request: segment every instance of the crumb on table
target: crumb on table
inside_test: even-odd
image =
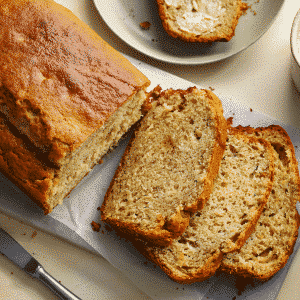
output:
[[[142,29],[146,30],[150,28],[151,24],[150,22],[146,21],[145,22],[141,22],[140,25]]]
[[[95,231],[99,232],[101,227],[101,225],[100,224],[93,221],[91,223],[93,231]]]

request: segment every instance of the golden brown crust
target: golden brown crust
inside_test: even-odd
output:
[[[278,262],[276,264],[272,269],[268,269],[267,266],[262,268],[258,269],[254,267],[250,268],[245,265],[241,264],[227,264],[223,260],[219,270],[232,274],[247,277],[256,278],[262,281],[268,280],[273,276],[281,269],[285,266],[289,258],[293,251],[298,235],[298,230],[300,223],[300,218],[296,209],[295,210],[296,222],[292,236],[289,239],[287,243],[288,246],[286,252],[278,258]],[[291,155],[289,163],[290,172],[294,174],[295,178],[294,178],[296,186],[298,186],[298,189],[294,195],[295,197],[293,200],[295,206],[300,197],[300,179],[297,160],[296,159],[294,147],[287,133],[281,126],[277,125],[271,125],[267,127],[252,128],[251,126],[246,127],[238,126],[235,128],[231,128],[231,130],[236,130],[244,132],[247,134],[250,134],[259,136],[259,133],[264,132],[268,132],[270,135],[274,132],[278,132],[283,139],[285,144],[290,151],[291,151]],[[229,122],[229,126],[231,125]]]
[[[173,23],[174,23],[168,15],[167,10],[168,5],[165,2],[165,0],[157,0],[158,9],[158,13],[162,22],[163,27],[170,36],[174,38],[178,38],[184,41],[189,42],[209,43],[214,42],[227,42],[231,40],[235,33],[235,29],[238,23],[239,19],[245,12],[248,8],[248,4],[241,2],[241,0],[237,0],[238,4],[236,7],[236,12],[231,22],[231,26],[224,27],[220,26],[218,31],[208,34],[197,34],[176,28]]]
[[[137,249],[147,258],[157,265],[166,273],[168,277],[172,279],[172,280],[181,284],[191,284],[195,282],[201,282],[213,276],[219,267],[221,263],[224,254],[220,251],[216,251],[216,253],[209,258],[205,263],[204,267],[191,275],[188,275],[181,272],[175,267],[171,264],[165,262],[161,260],[155,255],[153,251],[148,251],[144,248],[140,247]]]
[[[203,207],[205,203],[208,199],[213,187],[213,181],[218,172],[220,163],[226,146],[227,130],[226,120],[223,116],[223,111],[221,102],[211,91],[205,90],[210,105],[216,122],[216,138],[207,173],[208,175],[205,181],[203,191],[199,197],[193,204],[185,207],[181,210],[177,210],[175,215],[166,222],[162,219],[158,221],[157,226],[155,230],[142,230],[133,224],[113,217],[106,217],[105,211],[107,206],[109,195],[111,194],[115,179],[118,177],[124,166],[131,149],[135,137],[133,136],[128,145],[123,156],[104,199],[101,209],[102,220],[121,231],[135,236],[158,246],[166,246],[171,244],[172,240],[181,235],[189,223],[190,212],[194,212]],[[156,97],[158,92],[162,98],[179,92],[182,95],[198,91],[195,87],[191,87],[186,90],[175,90],[171,89],[163,91],[157,86],[152,94],[151,92],[149,96]],[[147,106],[147,110],[150,109],[153,99],[148,101]],[[135,132],[139,131],[138,127]]]
[[[143,89],[150,84],[149,80],[126,59],[104,41],[91,29],[67,9],[51,0],[40,1],[36,0],[0,0],[0,79],[1,109],[15,126],[27,136],[38,147],[42,149],[55,164],[60,165],[61,161],[82,144],[94,131],[103,126],[106,120],[139,89]]]
[[[23,140],[23,137],[15,131],[13,135],[12,128],[0,112],[0,166],[1,172],[13,182],[37,204],[44,210],[46,215],[51,209],[47,201],[49,197],[48,190],[54,184],[55,168],[48,166],[39,159],[37,152],[33,151],[32,152],[33,146],[29,148]]]

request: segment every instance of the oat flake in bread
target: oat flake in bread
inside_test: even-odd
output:
[[[1,129],[0,148],[0,171],[8,177],[42,208],[46,214],[52,211],[102,157],[141,116],[141,106],[146,98],[145,88],[150,84],[149,80],[126,59],[104,41],[92,30],[67,9],[51,0],[0,0],[0,125]],[[8,138],[12,139],[11,147],[7,144]]]
[[[196,211],[202,207],[209,197],[215,176],[218,172],[219,166],[225,147],[227,132],[221,101],[210,91],[191,88],[186,90],[167,90],[159,93],[158,99],[152,102],[150,109],[144,118],[127,148],[105,197],[104,202],[101,208],[102,220],[116,229],[134,237],[159,245],[168,245],[185,230],[189,222],[190,213]]]
[[[159,15],[162,21],[163,27],[170,36],[181,39],[188,42],[202,42],[229,41],[234,35],[238,20],[248,7],[247,5],[240,0],[157,0]]]
[[[254,231],[243,246],[238,252],[229,253],[224,255],[221,266],[221,270],[232,274],[236,274],[242,276],[256,278],[264,281],[269,279],[285,266],[297,240],[299,224],[299,216],[296,207],[296,203],[300,198],[300,180],[299,176],[298,163],[296,159],[293,145],[288,135],[284,129],[277,125],[273,125],[266,128],[260,128],[254,129],[250,127],[242,128],[247,135],[259,137],[269,141],[275,150],[275,158],[274,182],[271,194],[262,214],[258,221]]]
[[[217,177],[210,197],[203,209],[193,215],[185,232],[168,247],[144,247],[143,254],[159,266],[173,280],[180,283],[191,283],[205,280],[214,275],[221,263],[224,254],[240,249],[254,229],[256,223],[266,204],[272,188],[274,171],[274,151],[271,145],[264,140],[246,136],[237,132],[230,132],[228,135],[227,144]]]

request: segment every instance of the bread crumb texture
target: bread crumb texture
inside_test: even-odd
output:
[[[179,38],[189,42],[202,42],[225,41],[229,41],[233,36],[240,17],[248,7],[247,5],[240,0],[216,0],[212,1],[208,0],[157,0],[159,10],[159,14],[164,28],[168,34],[176,38]]]
[[[238,274],[249,277],[254,277],[265,281],[271,277],[286,264],[289,256],[292,252],[298,235],[299,219],[295,204],[299,199],[299,173],[295,156],[293,146],[286,132],[280,126],[270,126],[272,127],[253,130],[248,128],[247,134],[261,137],[269,141],[272,145],[276,152],[274,184],[272,191],[268,202],[264,210],[257,223],[255,230],[240,251],[228,254],[224,258],[222,264],[222,269],[228,272]]]
[[[271,190],[273,177],[273,159],[271,146],[256,139],[247,137],[240,134],[230,134],[218,175],[215,181],[213,190],[210,198],[202,210],[194,214],[191,218],[190,223],[183,235],[176,240],[169,246],[164,248],[150,247],[146,248],[146,255],[156,263],[174,280],[181,283],[191,283],[197,281],[202,281],[213,275],[220,265],[223,254],[240,248],[250,234],[267,200]]]
[[[197,210],[199,200],[207,185],[212,185],[208,172],[217,173],[219,162],[212,171],[212,157],[217,156],[214,152],[216,147],[225,148],[226,131],[221,102],[216,98],[212,98],[210,92],[203,90],[191,89],[186,92],[169,90],[152,103],[152,107],[142,121],[139,128],[125,154],[106,197],[102,210],[102,218],[113,225],[126,227],[128,229],[133,226],[132,233],[140,233],[145,236],[153,235],[153,241],[159,243],[160,235],[164,236],[170,232],[178,236],[188,224],[189,215],[188,211],[193,211]],[[221,162],[222,154],[214,160]],[[220,123],[223,129],[220,135]],[[218,111],[213,106],[219,107]],[[218,122],[221,117],[223,122]]]

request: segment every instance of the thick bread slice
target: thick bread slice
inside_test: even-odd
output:
[[[298,235],[299,221],[299,216],[295,204],[299,201],[300,191],[300,182],[298,166],[295,156],[294,148],[288,135],[284,129],[279,126],[271,126],[266,128],[261,128],[255,129],[248,127],[244,129],[248,135],[261,137],[270,142],[276,151],[274,182],[273,188],[268,202],[264,210],[257,223],[255,230],[241,249],[237,252],[226,254],[223,259],[221,266],[221,270],[234,274],[238,274],[247,277],[253,277],[262,280],[267,280],[284,267],[289,257],[292,252]]]
[[[173,239],[181,235],[189,223],[190,212],[194,212],[201,208],[208,199],[212,189],[213,181],[218,172],[225,147],[227,132],[227,126],[220,100],[210,91],[193,88],[186,90],[168,90],[161,93],[157,100],[153,101],[150,108],[128,146],[105,197],[101,210],[102,220],[115,228],[142,240],[151,242],[156,245],[169,245]]]
[[[203,209],[192,216],[188,227],[184,233],[169,246],[164,248],[154,247],[146,247],[144,254],[163,269],[170,278],[180,283],[190,283],[207,279],[214,274],[219,267],[224,253],[231,252],[240,248],[252,232],[259,217],[267,201],[272,188],[274,171],[273,156],[274,151],[270,144],[264,140],[246,136],[236,132],[230,132],[218,175],[216,178],[211,196]]]
[[[159,14],[164,28],[169,35],[175,38],[179,38],[185,41],[192,42],[202,42],[229,41],[234,35],[236,26],[240,17],[248,7],[247,5],[239,0],[165,0],[157,0],[159,10]]]

